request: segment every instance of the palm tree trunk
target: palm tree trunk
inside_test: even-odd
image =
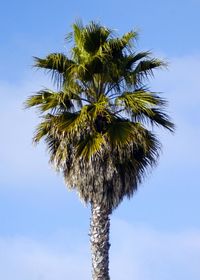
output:
[[[109,238],[110,221],[109,217],[110,211],[104,207],[94,203],[91,207],[92,214],[90,228],[90,237],[92,257],[92,272],[93,280],[108,280],[110,279],[109,274],[109,247],[110,249]]]

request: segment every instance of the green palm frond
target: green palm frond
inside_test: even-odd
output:
[[[50,70],[55,70],[62,74],[63,73],[67,70],[69,66],[73,63],[72,60],[67,59],[67,57],[62,53],[52,53],[47,56],[47,57],[43,59],[36,57],[34,57],[35,62],[34,66],[38,68],[42,68]]]
[[[130,109],[132,112],[136,113],[147,110],[152,108],[152,106],[166,106],[166,100],[165,100],[159,96],[159,95],[143,89],[139,89],[132,92],[126,92],[121,95],[115,99],[115,101],[116,105],[123,106],[128,110]]]
[[[92,104],[88,106],[88,115],[90,115],[91,119],[94,120],[96,119],[98,115],[100,115],[105,117],[106,115],[109,119],[109,114],[107,109],[108,107],[108,101],[109,101],[107,97],[104,95],[100,95],[97,101],[92,103]]]
[[[125,66],[127,70],[132,70],[132,69],[136,62],[137,62],[142,59],[148,59],[150,57],[151,53],[152,52],[141,52],[137,53],[134,53],[130,55],[128,55],[125,59]]]
[[[93,55],[99,50],[100,46],[104,44],[108,38],[112,33],[112,30],[108,29],[93,21],[84,28],[83,27],[82,23],[78,22],[73,25],[73,32],[68,35],[70,39],[71,38],[74,37],[74,40],[76,48],[80,51],[80,54],[84,55],[86,53],[92,54]]]
[[[50,155],[50,161],[56,169],[62,172],[69,187],[76,189],[83,200],[91,203],[95,200],[113,209],[123,200],[124,196],[132,196],[149,168],[156,164],[160,151],[160,144],[157,137],[152,133],[152,126],[160,126],[174,132],[174,125],[165,111],[167,104],[160,94],[147,89],[146,84],[156,69],[161,69],[167,66],[165,62],[153,57],[149,51],[135,52],[135,42],[137,38],[137,32],[133,30],[121,36],[117,36],[114,31],[95,22],[91,22],[85,27],[81,21],[77,21],[72,27],[72,32],[68,33],[66,39],[71,47],[71,52],[68,56],[63,53],[52,53],[43,58],[35,57],[35,67],[48,72],[57,84],[57,90],[44,89],[27,98],[25,108],[33,107],[38,108],[42,119],[36,130],[33,140],[36,144],[43,139],[46,144]]]
[[[144,79],[148,79],[149,77],[153,77],[153,70],[162,68],[167,66],[167,65],[164,61],[157,59],[153,58],[153,59],[144,60],[140,61],[133,71],[132,70],[132,75],[135,79],[135,83],[138,84],[142,84],[142,83]]]
[[[134,39],[135,41],[138,35],[136,31],[130,31],[122,36],[121,38],[117,37],[118,38],[112,38],[102,46],[103,50],[104,50],[110,54],[111,56],[116,58],[118,56],[119,58],[121,54],[122,56],[122,50],[125,49],[130,50],[130,49],[133,45]]]
[[[142,90],[136,90],[138,91],[124,93],[120,96],[115,99],[116,106],[117,105],[118,105],[131,116],[132,120],[139,121],[145,123],[149,123],[152,125],[159,125],[171,131],[175,130],[174,129],[174,125],[170,120],[167,114],[163,112],[163,107],[166,107],[166,100],[162,98],[157,94],[150,92]]]
[[[33,142],[36,144],[38,144],[41,140],[42,139],[48,135],[52,128],[52,123],[48,120],[44,120],[44,121],[40,123],[37,127],[33,138]]]
[[[76,23],[74,23],[72,27],[73,29],[73,36],[74,42],[77,47],[81,49],[82,47],[82,35],[84,28],[83,24],[81,20],[77,20]]]
[[[106,28],[103,28],[98,24],[94,22],[91,22],[91,24],[87,26],[88,27],[84,30],[83,37],[83,47],[85,51],[91,54],[93,54],[97,53],[100,47],[105,43],[112,31]]]
[[[71,98],[70,98],[67,92],[59,91],[61,92],[55,92],[51,90],[47,89],[39,91],[37,94],[31,96],[26,100],[25,104],[25,108],[34,107],[34,106],[38,108],[40,112],[44,113],[46,111],[51,110],[55,111],[60,110],[65,111],[63,110],[70,111],[74,109],[74,105],[72,101],[72,95]],[[73,96],[75,97],[73,98],[79,98],[77,97]]]
[[[145,123],[150,123],[152,126],[157,125],[155,126],[160,126],[164,128],[169,130],[170,132],[174,132],[175,128],[175,126],[172,122],[167,114],[160,109],[156,108],[152,108],[149,112],[146,112],[135,114],[134,119],[137,121],[142,121]]]
[[[59,114],[55,116],[52,116],[55,127],[57,130],[62,132],[63,130],[63,133],[71,133],[71,135],[73,135],[80,132],[78,131],[86,126],[86,122],[88,118],[86,112],[86,107],[88,106],[84,106],[80,112],[76,113],[72,113],[66,112],[62,114]]]
[[[76,156],[77,158],[81,158],[88,161],[97,153],[100,152],[100,151],[105,143],[105,139],[103,135],[101,133],[95,132],[97,133],[85,135],[84,139],[80,139],[80,140],[77,145]]]
[[[36,57],[34,57],[35,62],[34,66],[37,68],[39,68],[46,69],[51,75],[52,80],[58,85],[60,86],[64,80],[64,76],[63,76],[65,73],[65,77],[70,68],[74,63],[73,61],[67,58],[67,56],[62,53],[52,53],[47,56],[47,57],[43,59]]]
[[[128,121],[120,120],[116,120],[107,125],[107,136],[112,147],[121,147],[125,145],[123,144],[129,144],[132,140],[132,136],[133,124]]]

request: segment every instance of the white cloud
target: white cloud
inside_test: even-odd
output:
[[[200,257],[200,231],[170,232],[162,232],[148,228],[139,226],[135,226],[127,222],[116,220],[113,225],[112,231],[113,233],[113,253],[112,251],[113,260],[112,271],[115,279],[119,280],[123,280],[124,271],[129,271],[128,276],[126,273],[126,279],[134,279],[139,280],[152,279],[157,280],[161,279],[165,280],[176,279],[180,279],[185,280],[189,278],[195,280],[199,279],[200,275],[200,268],[198,264],[198,261]],[[114,265],[116,261],[119,265]],[[118,257],[116,259],[116,253]]]
[[[200,269],[198,261],[200,257],[200,231],[194,230],[182,232],[163,232],[114,219],[112,224],[111,253],[110,263],[111,271],[111,279],[121,280],[128,279],[142,280],[151,279],[158,280],[162,279],[164,280],[179,279],[184,280],[189,279],[198,280],[200,276]],[[44,242],[21,237],[0,238],[0,261],[1,265],[0,276],[1,279],[10,280],[14,279],[17,280],[33,280],[37,279],[48,280],[80,279],[85,280],[90,279],[90,258],[88,254],[89,244],[75,242],[80,233],[71,232],[72,240],[70,238],[70,232],[67,232],[65,242],[64,240],[66,251],[61,247],[59,240],[59,234],[56,235],[57,240],[54,238]],[[60,244],[56,247],[56,243]]]
[[[79,279],[82,275],[83,279],[87,279],[88,273],[89,268],[87,258],[85,261],[84,253],[81,249],[77,248],[75,243],[75,250],[76,254],[66,252],[66,254],[55,252],[51,247],[46,245],[29,239],[19,238],[8,238],[6,239],[0,240],[0,259],[1,265],[0,278],[2,279],[9,280],[13,279],[18,280],[36,280]]]
[[[29,77],[22,83],[18,85],[12,85],[0,81],[0,92],[2,93],[0,107],[1,129],[0,147],[1,161],[0,169],[3,176],[1,178],[3,183],[11,183],[12,187],[19,187],[26,186],[28,181],[30,182],[40,175],[40,180],[46,176],[51,176],[52,173],[48,164],[48,157],[42,144],[35,148],[32,144],[32,139],[35,127],[39,121],[38,117],[32,110],[23,110],[23,103],[28,96],[40,89],[42,85],[47,84],[47,81],[39,79],[36,72],[34,77]],[[4,184],[1,185],[2,188]]]
[[[161,91],[168,101],[169,99],[169,106],[167,110],[172,117],[176,126],[176,130],[173,136],[165,133],[159,132],[158,133],[161,137],[164,149],[164,156],[162,160],[165,164],[166,169],[169,165],[174,168],[186,168],[191,169],[200,164],[200,150],[197,148],[200,141],[200,131],[199,127],[200,119],[200,85],[199,81],[200,73],[200,55],[195,55],[193,56],[189,56],[173,58],[170,59],[169,69],[167,71],[163,71],[156,73],[155,78],[152,82],[152,89],[156,91]]]
[[[158,89],[158,91],[164,92],[164,94],[170,102],[170,110],[174,110],[174,112],[177,115],[181,114],[181,116],[189,117],[188,113],[199,108],[200,99],[200,95],[199,93],[200,89],[200,85],[198,81],[200,76],[200,70],[199,66],[200,62],[200,55],[189,56],[177,57],[169,59],[170,63],[167,71],[164,70],[156,73],[155,78],[152,82],[153,88],[154,90]]]

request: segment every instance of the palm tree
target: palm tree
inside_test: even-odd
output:
[[[136,31],[131,31],[120,37],[113,31],[95,22],[91,22],[85,26],[80,22],[76,22],[66,39],[71,48],[71,52],[67,55],[62,53],[52,53],[44,58],[35,57],[35,67],[43,69],[50,73],[55,85],[55,90],[43,89],[28,98],[25,103],[25,107],[34,107],[38,108],[43,121],[38,125],[33,142],[38,143],[42,138],[46,142],[50,156],[50,161],[58,171],[62,172],[68,188],[75,189],[82,200],[91,205],[91,221],[90,234],[92,257],[92,272],[94,280],[109,280],[109,232],[110,222],[109,218],[112,212],[125,197],[129,198],[134,194],[142,180],[148,168],[153,166],[157,161],[160,149],[160,143],[152,131],[153,126],[161,126],[173,132],[174,126],[165,112],[166,101],[160,95],[149,90],[146,85],[148,78],[153,76],[153,70],[165,67],[165,62],[152,57],[150,52],[135,52],[135,42],[137,35]]]

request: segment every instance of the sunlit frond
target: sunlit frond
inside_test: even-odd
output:
[[[63,77],[64,73],[66,77],[66,74],[70,68],[74,63],[73,61],[67,58],[67,56],[62,53],[52,53],[47,56],[47,57],[43,59],[36,57],[34,57],[35,62],[34,66],[38,68],[46,69],[51,75],[52,79],[56,84],[60,86],[64,80]]]
[[[89,161],[96,153],[100,152],[100,151],[105,143],[105,139],[103,135],[97,132],[93,134],[84,135],[86,136],[78,142],[77,147],[76,153],[76,157],[79,158],[79,157],[85,160]]]
[[[40,142],[39,141],[48,135],[52,128],[52,125],[50,121],[48,120],[44,120],[44,121],[40,123],[37,127],[33,138],[33,142],[36,144]]]
[[[56,111],[70,111],[74,109],[73,98],[70,98],[67,92],[59,91],[61,92],[55,92],[48,89],[46,89],[40,91],[34,95],[31,96],[26,100],[25,105],[26,108],[33,107],[37,107],[41,113],[45,113],[44,112],[49,110]]]
[[[121,95],[115,99],[115,101],[116,105],[123,106],[126,108],[124,109],[129,109],[133,112],[135,113],[142,112],[144,111],[152,108],[152,106],[161,106],[161,107],[166,105],[166,101],[157,94],[141,89],[130,92],[126,92]]]

